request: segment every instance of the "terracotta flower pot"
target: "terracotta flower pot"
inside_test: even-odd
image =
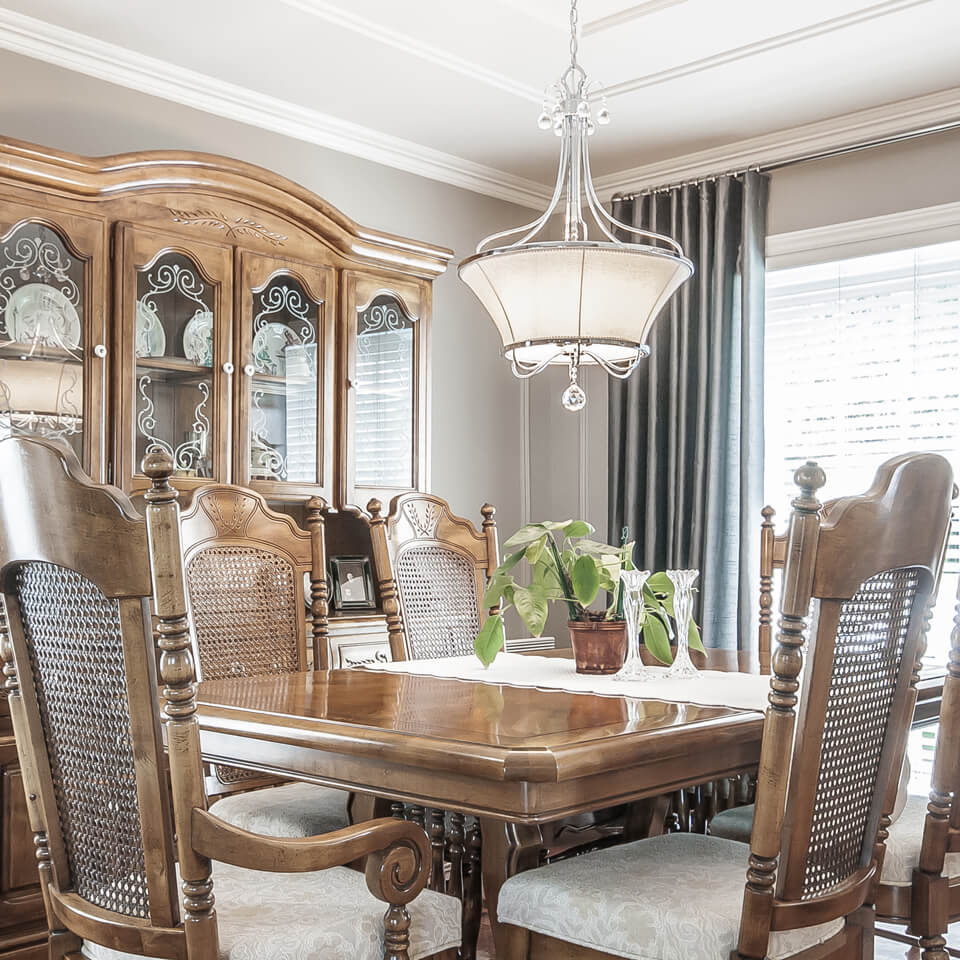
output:
[[[577,673],[600,675],[614,674],[623,666],[627,651],[626,625],[624,621],[588,620],[590,621],[567,621],[575,659]]]

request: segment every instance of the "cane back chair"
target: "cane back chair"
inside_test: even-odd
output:
[[[908,932],[917,936],[924,960],[947,960],[945,935],[949,923],[960,920],[960,801],[960,766],[957,746],[960,741],[960,595],[959,591],[946,674],[944,680],[930,797],[909,796],[900,817],[890,826],[886,853],[877,896],[877,917],[887,921],[907,924]]]
[[[307,531],[301,529],[290,517],[272,511],[261,494],[241,486],[211,484],[197,488],[180,517],[188,598],[196,637],[198,677],[202,680],[294,672],[308,669],[307,657],[304,577],[309,576],[314,662],[319,664],[326,655],[328,618],[324,529],[325,501],[315,496],[306,503]],[[217,804],[217,816],[244,829],[276,836],[310,836],[347,826],[347,792],[304,782],[283,784],[275,778],[225,765],[213,765],[207,776],[208,797],[227,795]],[[241,792],[266,786],[270,789]]]
[[[481,605],[487,579],[500,562],[494,506],[484,503],[480,531],[468,520],[454,516],[447,501],[429,494],[412,491],[392,498],[387,517],[382,516],[382,503],[374,498],[368,504],[376,575],[394,660],[421,659],[474,654],[473,642],[487,614]],[[446,892],[463,899],[463,953],[465,960],[473,956],[482,912],[482,895],[480,875],[481,836],[478,823],[468,824],[463,814],[438,810],[427,811],[414,804],[404,812],[416,823],[427,824],[435,852],[435,885],[442,882],[439,875],[444,857],[450,865]]]
[[[264,960],[309,956],[395,960],[427,955],[449,957],[459,935],[459,904],[423,889],[430,869],[428,839],[416,825],[393,820],[373,821],[322,836],[287,841],[242,831],[208,812],[196,718],[195,677],[171,460],[165,453],[148,453],[143,470],[151,480],[144,521],[121,491],[90,482],[71,449],[41,438],[13,437],[0,440],[0,584],[8,615],[2,646],[5,680],[36,848],[53,958],[146,956],[183,960],[253,957]],[[366,856],[366,876],[342,866]],[[158,659],[151,628],[151,596],[157,620]],[[413,938],[406,905],[413,899]],[[166,736],[162,737],[158,671]]]
[[[815,492],[826,482],[822,470],[810,462],[795,473],[801,492],[794,502],[787,539],[779,629],[760,759],[755,822],[750,845],[696,834],[671,834],[597,852],[514,876],[499,891],[498,918],[507,925],[511,958],[595,958],[616,956],[695,960],[794,956],[821,959],[872,955],[873,897],[884,854],[883,845],[916,696],[923,632],[950,515],[952,480],[949,464],[939,456],[920,453],[884,463],[867,494],[836,501],[824,516]],[[802,693],[798,696],[810,602],[815,600]]]

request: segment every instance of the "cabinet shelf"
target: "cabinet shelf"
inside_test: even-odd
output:
[[[75,355],[60,347],[48,345],[38,346],[33,344],[8,340],[0,340],[0,359],[14,359],[20,361],[79,365],[83,364],[82,348],[78,347],[79,356]]]
[[[171,357],[137,357],[136,362],[138,370],[146,370],[166,374],[165,379],[206,379],[212,377],[212,367],[197,365],[183,358]]]

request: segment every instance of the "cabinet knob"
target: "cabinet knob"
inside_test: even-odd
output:
[[[107,347],[103,344],[96,344],[93,349],[95,356],[101,359],[106,358],[108,353]]]
[[[254,376],[255,372],[255,368],[253,364],[249,363],[244,366],[243,370],[246,376],[250,377]]]
[[[233,375],[235,371],[235,367],[233,363],[228,361],[222,365],[222,369],[223,373],[229,376]]]

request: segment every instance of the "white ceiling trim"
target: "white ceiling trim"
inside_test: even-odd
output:
[[[595,178],[594,183],[602,199],[608,199],[615,193],[635,192],[753,167],[780,163],[806,156],[848,147],[906,133],[930,129],[960,121],[960,86],[937,93],[900,101],[877,107],[643,165]]]
[[[354,13],[326,0],[280,0],[287,5],[362,35],[374,41],[388,45],[403,52],[506,92],[539,104],[543,99],[543,90],[455,55],[439,47],[424,42],[408,34],[400,33]],[[667,0],[667,2],[685,2],[685,0]]]
[[[931,2],[931,0],[884,0],[868,7],[802,28],[735,48],[695,61],[684,63],[674,67],[621,82],[598,90],[596,96],[604,95],[609,98],[667,82],[764,53],[920,5]]]
[[[766,240],[765,252],[768,268],[774,269],[828,261],[873,253],[960,239],[960,201],[917,209],[769,236]]]
[[[594,20],[586,22],[582,29],[583,36],[589,36],[605,30],[614,28],[671,7],[686,3],[688,0],[646,0],[622,11]]]
[[[465,189],[529,207],[542,208],[552,193],[543,184],[397,137],[231,83],[0,7],[0,48],[232,120],[238,121]]]

